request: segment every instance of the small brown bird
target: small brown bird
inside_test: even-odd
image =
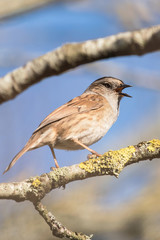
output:
[[[33,133],[31,137],[24,147],[13,159],[9,165],[4,172],[5,173],[9,170],[24,153],[31,150],[47,145],[50,147],[54,160],[55,164],[58,169],[59,166],[54,152],[54,148],[60,149],[71,150],[86,149],[97,156],[101,155],[88,147],[102,138],[107,132],[113,124],[117,119],[119,112],[119,103],[123,96],[130,97],[132,96],[122,92],[123,89],[132,86],[122,83],[124,82],[120,80],[112,77],[103,77],[93,82],[85,91],[82,95],[76,97],[60,107],[55,110],[44,119],[39,126]]]

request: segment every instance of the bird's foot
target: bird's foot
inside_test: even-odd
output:
[[[50,170],[53,171],[58,168],[54,167],[50,167]]]
[[[101,154],[95,153],[91,153],[93,154],[88,154],[87,157],[88,161],[90,159],[92,159],[102,156]]]

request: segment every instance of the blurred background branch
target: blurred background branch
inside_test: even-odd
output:
[[[0,79],[0,103],[2,103],[13,98],[30,86],[38,82],[44,78],[49,76],[58,75],[70,69],[74,68],[83,64],[106,58],[107,59],[113,57],[133,55],[141,55],[155,51],[158,51],[160,48],[159,41],[160,43],[160,25],[158,25],[153,27],[131,32],[122,33],[104,38],[93,40],[85,41],[87,42],[66,44],[59,48],[27,63],[26,65],[22,67],[17,69]]]
[[[5,20],[8,18],[9,18],[25,13],[29,11],[32,11],[36,9],[52,3],[52,4],[57,2],[64,1],[62,0],[29,0],[25,1],[19,0],[0,0],[0,20]],[[71,1],[73,0],[69,0],[67,1]]]

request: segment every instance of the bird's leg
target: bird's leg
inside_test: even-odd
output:
[[[56,168],[60,168],[59,167],[55,154],[54,149],[50,146],[49,146],[51,150],[54,160]]]
[[[99,157],[102,155],[100,154],[98,154],[98,153],[87,146],[79,141],[80,140],[74,139],[73,140],[73,141],[81,146],[89,151],[93,154]]]
[[[54,150],[51,146],[49,146],[51,150],[54,160],[56,167],[57,168],[60,168],[57,161]],[[62,185],[63,189],[65,189],[65,185],[66,184]],[[56,169],[53,167],[51,167],[51,171],[52,170]]]

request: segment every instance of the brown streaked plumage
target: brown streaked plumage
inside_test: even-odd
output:
[[[4,173],[8,171],[25,152],[38,148],[47,144],[50,148],[55,162],[56,167],[59,167],[56,158],[54,151],[54,148],[60,149],[73,150],[81,149],[85,148],[95,155],[99,156],[101,155],[88,147],[102,138],[117,119],[119,112],[119,103],[123,96],[130,97],[127,93],[122,93],[123,88],[131,87],[125,84],[120,80],[112,77],[104,77],[95,81],[87,88],[83,94],[73,99],[55,110],[44,119],[39,126],[33,133],[31,137],[24,147],[13,159],[9,165],[4,172]]]

